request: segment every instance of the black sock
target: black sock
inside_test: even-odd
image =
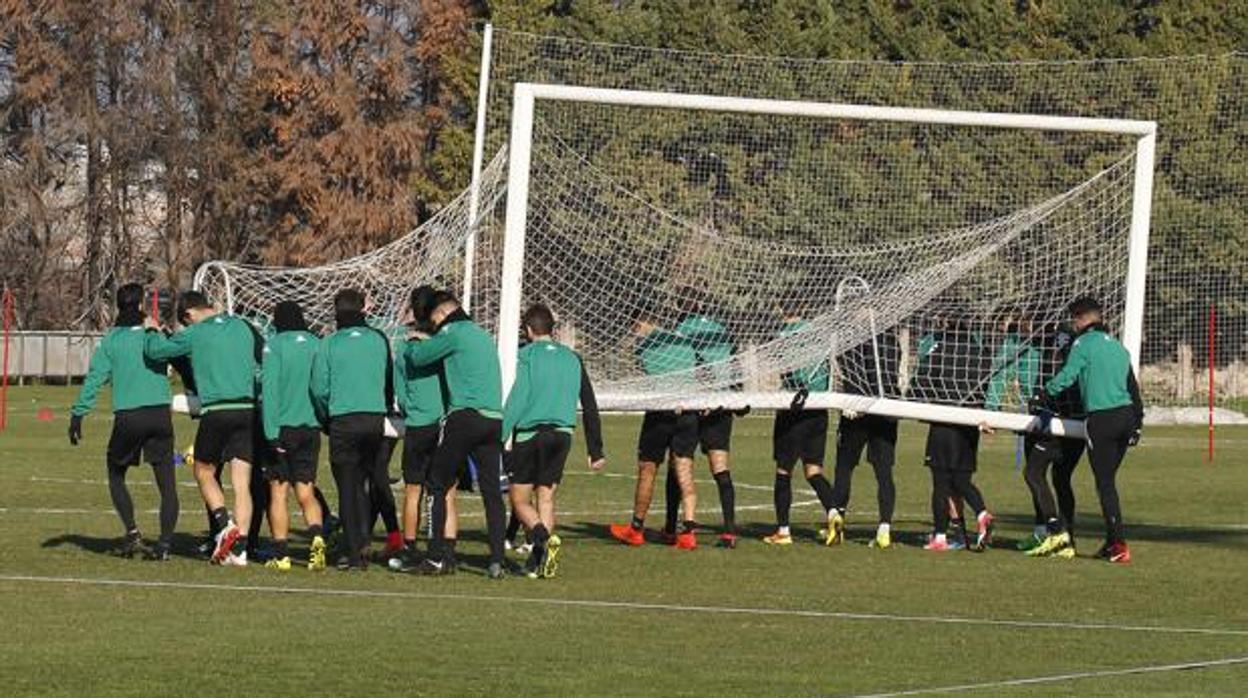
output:
[[[807,478],[808,484],[812,487],[825,511],[829,511],[834,508],[834,503],[833,488],[824,475],[819,474]]]
[[[697,527],[697,523],[692,520],[685,520],[680,523],[679,532],[684,533],[691,533],[695,531]]]
[[[776,472],[774,486],[774,506],[778,526],[785,527],[790,526],[790,513],[792,497],[791,474]]]
[[[718,489],[721,506],[724,528],[731,532],[735,527],[735,492],[730,471],[725,470],[721,472],[712,474]]]
[[[308,533],[309,537],[314,537],[323,535],[323,530],[322,526],[318,524],[308,526]]]
[[[1054,535],[1061,532],[1061,524],[1059,519],[1055,518],[1048,520],[1045,524],[1048,535]]]
[[[644,519],[635,515],[631,519],[631,528],[638,530],[642,530],[644,527]]]
[[[279,558],[288,557],[288,541],[285,539],[274,539],[274,557]]]
[[[533,545],[536,547],[544,547],[550,535],[544,524],[540,523],[532,529]]]
[[[510,518],[506,532],[506,541],[514,541],[520,529],[521,523],[514,510],[511,513]]]
[[[213,529],[218,533],[223,530],[228,526],[230,519],[229,513],[227,507],[219,507],[212,510],[210,514]]]
[[[676,529],[681,501],[681,489],[674,468],[669,465],[665,482],[665,512],[666,513],[664,531],[673,533]]]
[[[231,551],[236,554],[240,552],[250,552],[249,545],[249,537],[246,535],[240,535],[236,541]]]
[[[410,550],[416,550],[417,542],[415,538],[410,539],[404,539],[404,545],[405,549]]]

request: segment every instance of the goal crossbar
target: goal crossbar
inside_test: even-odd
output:
[[[929,109],[750,98],[529,83],[515,83],[511,122],[498,329],[498,345],[505,395],[515,379],[518,350],[535,106],[538,100],[716,112],[1007,129],[1117,134],[1136,138],[1135,166],[1122,339],[1138,372],[1142,333],[1144,292],[1157,125],[1155,121]],[[984,425],[1023,432],[1035,425],[1035,419],[1025,415],[831,393],[815,393],[808,403],[811,407],[838,407],[899,417]],[[778,408],[780,395],[735,393],[720,398],[731,402],[721,405],[711,393],[691,396],[689,407],[745,406]],[[642,396],[603,396],[603,406],[614,409],[639,409]],[[1082,436],[1082,423],[1066,422],[1053,428],[1072,437]]]

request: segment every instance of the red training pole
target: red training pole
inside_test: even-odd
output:
[[[158,287],[152,287],[151,308],[150,316],[155,322],[159,323],[160,319],[159,314],[159,292]]]
[[[1211,305],[1209,310],[1208,329],[1208,354],[1209,374],[1208,397],[1208,449],[1207,458],[1211,465],[1214,459],[1214,442],[1215,422],[1214,418],[1215,400],[1215,360],[1216,354],[1215,350],[1216,334],[1216,306]]]
[[[0,312],[3,316],[3,349],[2,370],[0,370],[0,431],[4,431],[7,427],[7,390],[9,382],[9,371],[10,339],[13,320],[13,296],[6,284],[4,288]]]

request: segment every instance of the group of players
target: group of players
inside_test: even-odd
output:
[[[506,544],[522,525],[530,552],[521,572],[533,578],[555,576],[562,542],[556,532],[555,499],[581,406],[591,469],[605,465],[599,417],[591,381],[578,354],[554,339],[554,315],[543,305],[529,307],[521,323],[528,342],[519,354],[515,384],[503,403],[499,362],[492,337],[472,320],[451,292],[421,286],[410,295],[407,337],[391,337],[368,324],[363,293],[346,288],[334,297],[335,331],[320,339],[310,331],[297,302],[278,303],[267,339],[252,322],[222,312],[198,291],[183,292],[175,309],[181,329],[174,333],[143,313],[143,287],[130,283],[117,292],[116,325],[100,343],[71,416],[69,435],[75,445],[101,386],[111,382],[114,422],[106,457],[110,495],[126,530],[119,553],[168,560],[178,515],[168,374],[171,364],[201,404],[191,466],[209,518],[208,558],[215,564],[242,566],[255,556],[261,516],[267,514],[273,540],[266,567],[290,570],[288,499],[292,486],[308,527],[307,567],[322,570],[336,553],[340,570],[365,570],[373,558],[370,543],[377,516],[385,521],[388,542],[381,554],[395,571],[444,576],[458,569],[456,490],[474,483],[483,500],[489,544],[488,578],[507,575]],[[1087,418],[1086,444],[1106,522],[1107,539],[1098,556],[1116,562],[1129,562],[1114,478],[1128,446],[1138,441],[1142,412],[1128,355],[1101,324],[1099,304],[1086,297],[1071,304],[1072,326],[1055,333],[1042,351],[1047,380],[1030,401],[1044,423],[1053,415]],[[821,539],[830,546],[843,542],[852,473],[865,448],[879,484],[879,527],[871,545],[890,548],[897,421],[842,409],[833,483],[822,474],[829,412],[804,407],[807,395],[831,388],[827,361],[783,376],[784,387],[796,393],[790,409],[776,412],[774,436],[776,530],[765,543],[790,546],[791,476],[799,461],[827,516]],[[609,531],[624,544],[640,545],[659,467],[667,462],[665,542],[685,550],[698,547],[693,461],[699,445],[706,455],[719,493],[724,525],[716,544],[736,547],[735,496],[729,465],[733,411],[647,411],[640,431],[634,517]],[[973,481],[979,435],[986,427],[930,424],[925,460],[932,473],[933,530],[926,549],[986,548],[993,519]],[[1035,503],[1036,527],[1027,554],[1074,557],[1072,472],[1084,443],[1052,437],[1044,429],[1028,436],[1026,479]],[[639,321],[635,353],[642,371],[658,374],[721,362],[733,352],[723,324],[692,312],[672,331]],[[909,390],[932,401],[984,354],[958,322],[946,322],[920,341],[917,368]],[[152,465],[161,499],[159,539],[149,547],[137,527],[124,474],[143,460]],[[329,435],[329,460],[339,495],[340,543],[331,541],[329,507],[315,485],[322,432]],[[896,364],[897,345],[883,335],[849,352],[877,377]],[[387,469],[401,431],[389,420],[402,421],[404,499],[400,527]],[[427,550],[417,551],[423,504],[429,510]],[[846,380],[843,390],[872,396],[880,386]],[[961,521],[964,502],[976,515],[976,534],[970,537]],[[234,493],[231,512],[220,480],[227,470]],[[800,332],[804,320],[789,316],[781,333]],[[505,491],[512,506],[511,526],[506,525]],[[1046,479],[1053,463],[1056,499]]]

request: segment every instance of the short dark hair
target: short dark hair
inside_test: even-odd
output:
[[[212,304],[206,295],[198,291],[190,290],[180,294],[177,307],[177,312],[179,320],[184,322],[188,314],[191,310],[212,308]]]
[[[437,292],[433,286],[426,284],[412,289],[409,298],[409,302],[414,322],[419,325],[427,321],[432,308],[431,303]]]
[[[298,302],[291,300],[285,300],[280,302],[275,306],[273,314],[273,328],[278,332],[307,330],[307,325],[302,308]]]
[[[444,304],[449,302],[459,305],[459,301],[455,295],[449,290],[440,290],[433,293],[430,299],[428,307],[430,313],[435,309]]]
[[[363,293],[357,289],[347,288],[339,291],[334,298],[334,302],[335,312],[339,314],[344,313],[360,313],[364,310],[365,301]]]
[[[127,283],[118,288],[116,294],[116,305],[119,310],[140,310],[144,300],[145,292],[144,287],[137,283]]]
[[[1077,298],[1068,305],[1067,310],[1073,316],[1082,315],[1086,313],[1102,313],[1102,307],[1099,301],[1093,297],[1088,295],[1084,295]]]
[[[552,334],[555,322],[553,314],[547,306],[541,303],[530,306],[525,313],[523,319],[523,325],[533,332],[533,334],[540,336],[547,336]]]

